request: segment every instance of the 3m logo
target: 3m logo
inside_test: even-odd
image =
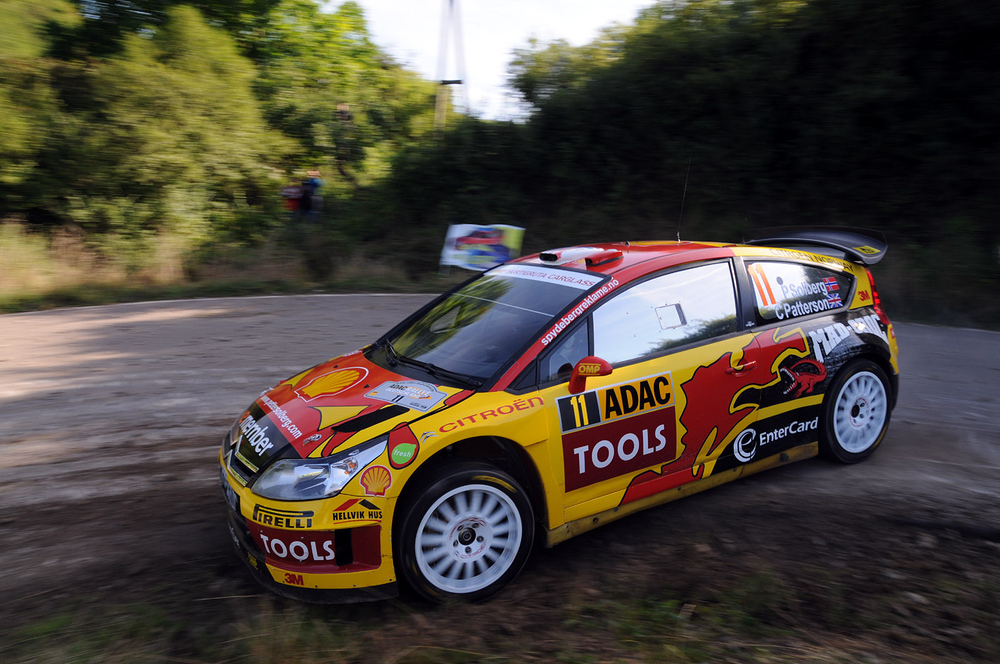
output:
[[[292,585],[304,586],[304,580],[302,574],[295,574],[286,572],[284,575],[284,583]]]
[[[673,405],[673,397],[671,373],[645,377],[636,381],[620,384],[573,396],[556,399],[560,417],[561,429],[564,433],[601,424],[613,420],[649,412]]]
[[[869,301],[871,298],[870,293],[867,291],[861,291],[858,293],[858,297],[860,301],[865,302]]]

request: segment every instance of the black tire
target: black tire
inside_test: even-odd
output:
[[[428,477],[408,505],[402,506],[402,519],[395,547],[397,575],[409,586],[426,599],[438,603],[452,599],[476,602],[490,598],[517,576],[527,559],[534,539],[534,518],[531,504],[526,493],[510,475],[485,463],[464,461],[449,463],[436,470]]]
[[[820,451],[827,458],[844,463],[857,463],[868,458],[882,442],[890,421],[892,400],[891,387],[884,371],[874,361],[861,358],[847,362],[830,385],[825,394],[820,434]]]

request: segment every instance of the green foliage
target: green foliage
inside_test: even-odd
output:
[[[29,1],[25,0],[9,0],[0,4],[0,190],[20,185],[32,167],[32,159],[46,133],[46,128],[56,112],[55,98],[50,85],[50,65],[43,57],[47,47],[45,32],[47,25],[70,26],[77,22],[78,18],[69,3],[62,0]],[[0,215],[4,214],[3,197],[0,193]]]
[[[885,282],[886,300],[904,310],[953,317],[968,308],[970,322],[994,320],[1000,315],[961,294],[965,284],[995,285],[997,278],[1000,148],[994,117],[1000,102],[1000,4],[986,0],[735,0],[664,0],[643,10],[632,24],[611,26],[586,46],[529,41],[509,63],[510,83],[532,110],[521,123],[454,117],[444,132],[433,129],[435,85],[400,66],[371,40],[361,7],[353,1],[324,12],[315,0],[8,0],[0,5],[0,218],[25,218],[33,227],[82,229],[89,243],[135,273],[162,259],[162,246],[171,245],[188,275],[198,272],[191,262],[221,248],[259,246],[276,241],[301,251],[312,279],[327,279],[360,243],[368,253],[394,257],[412,276],[434,270],[447,223],[509,223],[528,227],[525,250],[599,239],[674,238],[679,228],[684,237],[731,241],[759,226],[833,223],[883,229],[900,253]],[[281,213],[278,189],[314,167],[323,171],[324,212],[307,220]],[[947,280],[921,276],[919,289],[904,280],[941,258],[963,264]]]
[[[75,224],[113,255],[136,251],[136,261],[140,263],[158,234],[169,234],[196,243],[216,234],[238,233],[251,239],[268,229],[248,227],[244,220],[276,206],[274,195],[278,182],[270,161],[288,149],[281,137],[265,126],[251,89],[256,72],[225,33],[207,26],[196,9],[180,6],[168,11],[163,25],[155,31],[129,36],[120,53],[99,64],[78,61],[50,66],[50,74],[64,110],[50,117],[47,134],[35,154],[35,165],[17,192],[35,214]]]
[[[370,40],[361,8],[355,2],[345,2],[335,13],[322,13],[312,0],[282,0],[266,15],[267,35],[256,43],[255,54],[261,70],[255,88],[268,123],[299,143],[293,164],[305,166],[325,165],[328,178],[336,171],[333,185],[337,191],[378,180],[387,171],[386,154],[418,137],[432,127],[435,86],[398,66]]]

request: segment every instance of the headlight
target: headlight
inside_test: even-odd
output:
[[[311,459],[281,459],[265,470],[251,489],[256,494],[270,499],[299,501],[319,499],[335,495],[362,469],[373,461],[385,451],[388,438],[387,434],[330,457]]]

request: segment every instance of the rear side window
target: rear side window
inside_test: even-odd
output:
[[[755,308],[760,319],[767,322],[786,320],[844,307],[853,287],[853,278],[850,274],[813,266],[796,263],[773,261],[748,262],[748,270],[755,296]]]

